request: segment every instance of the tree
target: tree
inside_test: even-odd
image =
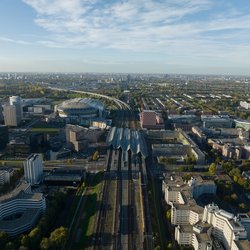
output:
[[[235,181],[237,184],[238,180],[238,176],[234,175],[236,176],[233,176],[234,183]]]
[[[209,166],[209,173],[213,175],[215,174],[216,169],[216,165],[217,164],[213,163]]]
[[[9,238],[8,234],[6,232],[2,231],[0,231],[0,246],[3,246],[8,242]]]
[[[234,168],[234,164],[231,162],[225,162],[222,164],[222,168],[228,173]]]
[[[24,246],[28,246],[30,241],[29,236],[27,235],[21,235],[21,245]]]
[[[160,250],[161,249],[159,245],[158,245],[154,247],[154,250]]]
[[[237,201],[238,199],[238,197],[236,193],[233,193],[231,196],[231,197],[233,201]]]
[[[9,242],[5,245],[4,250],[12,250],[16,249],[16,247],[14,243],[13,242]]]
[[[62,227],[55,229],[50,235],[49,241],[50,241],[52,247],[57,248],[59,248],[60,249],[65,243],[67,239],[68,233],[68,229],[64,227]]]
[[[190,174],[186,174],[182,177],[183,181],[189,181],[191,179],[191,175]]]
[[[171,219],[171,209],[170,209],[166,211],[166,218],[169,222]]]
[[[172,250],[173,248],[174,250],[173,245],[170,241],[167,245],[167,249]]]
[[[239,168],[233,168],[229,173],[230,176],[237,176],[237,177],[241,175],[241,172]]]
[[[97,151],[96,150],[92,157],[93,162],[94,161],[97,161],[99,157],[99,152]]]
[[[30,240],[29,245],[31,249],[35,249],[36,247],[39,243],[41,239],[41,232],[39,228],[37,227],[35,227],[29,234],[29,236],[28,234]]]
[[[40,246],[41,250],[45,250],[49,249],[51,244],[50,243],[50,242],[49,238],[43,238],[41,242],[40,241]]]
[[[246,205],[245,203],[241,203],[239,204],[239,208],[241,208],[243,210],[245,210],[247,206]]]

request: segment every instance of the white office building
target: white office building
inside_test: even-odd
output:
[[[250,231],[250,220],[248,216],[244,214],[242,214],[237,217],[230,213],[221,209],[216,204],[210,204],[203,208],[196,203],[196,199],[203,194],[216,194],[216,186],[213,181],[204,179],[200,176],[193,177],[188,181],[184,181],[181,175],[173,175],[171,176],[166,176],[162,187],[166,202],[171,206],[171,224],[175,226],[175,238],[179,245],[193,246],[195,250],[210,250],[214,249],[239,250],[248,250],[249,243],[247,240],[247,232]]]
[[[39,184],[42,180],[43,173],[42,162],[42,155],[40,154],[31,154],[26,160],[24,163],[24,172],[25,180],[32,185]]]
[[[212,232],[213,236],[221,242],[222,242],[226,250],[228,250],[232,249],[233,243],[235,241],[242,240],[247,238],[247,232],[243,225],[240,222],[234,215],[224,210],[220,209],[219,208],[216,204],[210,204],[204,207],[204,209],[203,222],[211,224],[213,228]]]

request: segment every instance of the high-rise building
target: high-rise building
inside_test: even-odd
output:
[[[9,99],[10,105],[12,105],[16,106],[16,114],[19,120],[20,119],[21,121],[22,117],[22,102],[21,97],[17,96],[13,96],[9,97]]]
[[[8,130],[7,126],[3,125],[0,125],[0,139],[1,137],[0,144],[0,149],[4,149],[9,141]]]
[[[18,126],[21,122],[21,116],[17,114],[17,109],[15,105],[8,105],[3,107],[4,122],[6,126],[14,126],[14,127]]]
[[[26,181],[32,185],[38,184],[41,182],[43,174],[42,163],[42,155],[40,154],[31,154],[26,160],[24,163],[24,176]]]

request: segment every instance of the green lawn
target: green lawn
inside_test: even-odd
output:
[[[4,167],[8,166],[17,167],[22,167],[23,165],[23,160],[0,160],[0,168],[1,166]]]
[[[95,224],[96,216],[98,209],[98,204],[99,194],[101,190],[102,185],[103,173],[100,173],[95,176],[93,181],[94,182],[90,183],[91,188],[86,196],[86,203],[84,209],[84,218],[82,218],[80,223],[81,233],[81,237],[78,243],[73,245],[73,249],[78,250],[82,249],[86,249],[88,246],[92,241],[92,236]]]
[[[59,128],[50,128],[42,127],[40,128],[32,128],[31,131],[34,132],[42,132],[55,133],[59,131]]]

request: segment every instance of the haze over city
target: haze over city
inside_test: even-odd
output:
[[[249,36],[250,32],[250,2],[246,0],[235,1],[195,0],[179,0],[157,1],[148,0],[124,1],[78,0],[2,0],[0,4],[0,52],[0,68],[2,72],[10,71],[43,72],[122,72],[148,73],[223,74],[249,74],[250,60]]]

